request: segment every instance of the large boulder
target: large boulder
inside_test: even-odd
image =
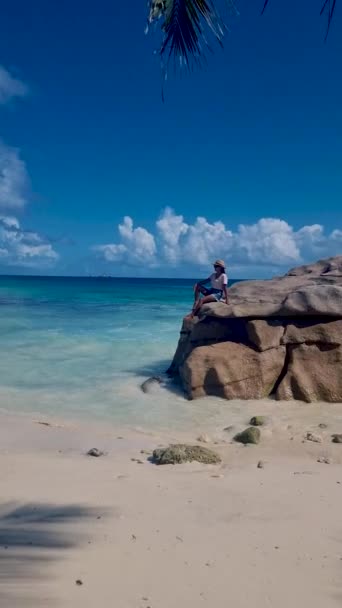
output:
[[[305,316],[309,315],[342,316],[342,255],[326,260],[322,260],[314,264],[297,268],[292,270],[284,276],[268,280],[245,281],[234,284],[229,290],[229,306],[222,302],[208,304],[203,307],[202,312],[203,316],[210,316],[222,318],[234,317],[265,318],[279,316]]]
[[[180,333],[180,337],[178,343],[177,348],[170,366],[167,370],[166,373],[171,376],[175,376],[178,375],[179,370],[186,358],[190,353],[192,349],[192,345],[190,339],[191,334],[194,327],[198,321],[198,319],[192,319],[185,317],[183,321]]]
[[[342,311],[342,286],[327,284],[320,284],[316,285],[307,285],[293,291],[288,296],[283,303],[278,314],[285,315],[293,315],[304,316],[315,315],[330,316],[334,317],[340,315]]]
[[[231,341],[247,343],[248,338],[246,325],[242,319],[226,319],[203,317],[202,319],[185,317],[183,320],[178,346],[171,365],[167,371],[170,376],[177,375],[180,367],[193,350],[199,346],[210,345],[220,342]]]
[[[276,398],[280,400],[288,400],[295,399],[310,402],[317,401],[338,402],[342,402],[342,347],[331,344],[326,344],[318,343],[316,344],[301,344],[288,346],[288,362],[286,368],[286,372],[277,389],[276,394]]]
[[[280,344],[284,334],[285,329],[281,320],[273,319],[255,319],[247,322],[247,327],[248,337],[250,341],[259,351],[263,351],[278,347]]]
[[[215,395],[228,399],[255,399],[275,394],[278,399],[298,399],[308,401],[342,401],[342,255],[293,269],[284,276],[267,281],[246,281],[233,285],[229,290],[229,305],[222,303],[208,304],[202,307],[200,318],[184,320],[177,350],[169,371],[172,376],[179,375],[186,393],[191,399],[207,395]]]
[[[284,366],[286,350],[284,346],[262,352],[258,352],[246,345],[233,342],[225,342],[207,346],[202,346],[194,349],[185,361],[180,369],[180,374],[183,386],[189,398],[193,399],[206,395],[213,395],[229,399],[237,398],[242,399],[256,399],[266,397],[272,392]]]
[[[190,341],[193,347],[225,341],[246,341],[247,335],[245,323],[239,319],[232,319],[208,318],[204,317],[200,322],[194,322],[190,336]]]
[[[342,344],[342,319],[333,320],[329,319],[328,321],[315,323],[313,319],[306,320],[304,319],[298,319],[291,322],[286,326],[284,334],[281,340],[281,344],[300,344],[305,343],[310,344],[314,343],[327,344],[333,344],[337,345]]]

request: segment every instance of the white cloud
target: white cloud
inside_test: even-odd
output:
[[[119,232],[126,248],[128,254],[133,260],[150,263],[152,262],[156,252],[156,246],[154,236],[145,229],[140,227],[136,228],[133,228],[133,221],[128,215],[124,219],[123,224],[119,225]]]
[[[17,150],[6,145],[0,141],[0,211],[14,211],[22,209],[26,205],[30,186],[30,182],[25,163],[21,159]]]
[[[342,244],[342,230],[336,229],[331,233],[331,236],[332,240],[338,242]]]
[[[266,218],[262,218],[257,223],[250,225],[240,225],[234,239],[237,257],[241,258],[244,262],[248,261],[257,264],[263,264],[266,262],[269,264],[281,265],[290,264],[294,262],[300,261],[300,251],[297,245],[295,234],[292,227],[286,222],[280,219]]]
[[[122,241],[113,244],[99,245],[93,248],[107,262],[123,262],[139,264],[143,267],[153,267],[176,268],[184,263],[193,268],[210,266],[215,258],[224,258],[229,266],[237,266],[247,272],[250,267],[268,267],[273,272],[291,265],[337,254],[342,251],[342,230],[336,229],[330,234],[326,234],[324,227],[319,224],[304,226],[297,231],[285,221],[277,218],[262,218],[254,224],[240,224],[236,231],[232,231],[221,221],[209,222],[206,218],[198,217],[193,224],[185,223],[183,215],[178,215],[170,208],[166,208],[157,221],[155,236],[142,227],[133,228],[133,220],[129,217],[125,217],[123,223],[117,228]]]
[[[223,222],[217,221],[213,223],[209,223],[206,218],[198,217],[194,224],[190,225],[187,233],[181,244],[182,253],[181,257],[189,263],[199,266],[205,266],[212,263],[217,257],[227,257],[233,246],[233,233],[229,230],[227,230]]]
[[[28,194],[30,190],[30,181],[24,161],[20,158],[19,151],[8,146],[0,140],[0,212],[5,214],[0,216],[0,260],[2,265],[27,267],[32,268],[49,266],[57,261],[59,257],[58,253],[54,250],[50,242],[35,232],[23,230],[17,218],[6,214],[19,211],[24,208],[28,201]],[[0,104],[6,104],[16,97],[25,97],[28,93],[27,85],[10,74],[4,67],[0,66]]]
[[[0,104],[5,104],[12,100],[13,98],[18,97],[25,97],[28,93],[28,89],[27,85],[18,79],[12,76],[4,67],[0,65]]]
[[[1,263],[10,266],[32,267],[32,268],[49,266],[53,264],[58,260],[59,256],[50,243],[36,232],[22,230],[19,222],[16,218],[7,216],[0,216],[0,257]]]
[[[104,259],[109,262],[113,262],[120,261],[127,250],[126,246],[121,244],[115,245],[117,244],[109,244],[105,245],[94,246],[93,250],[103,255]]]
[[[122,240],[120,244],[109,244],[94,246],[93,250],[107,261],[112,262],[122,262],[128,265],[141,264],[148,266],[154,266],[156,263],[155,256],[157,249],[154,236],[144,228],[138,227],[134,229],[133,220],[129,216],[125,216],[122,224],[117,227]]]
[[[180,238],[188,232],[189,226],[185,223],[182,215],[176,215],[170,207],[167,207],[160,218],[156,223],[159,234],[162,244],[162,250],[166,260],[170,262],[170,264],[176,264],[179,260],[181,251],[179,245]]]

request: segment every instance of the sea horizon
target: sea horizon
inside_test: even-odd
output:
[[[196,281],[201,280],[197,277],[153,277],[143,276],[145,277],[137,276],[122,276],[102,274],[96,275],[97,274],[81,275],[64,275],[60,274],[56,275],[42,274],[4,274],[0,273],[0,279],[4,278],[37,279],[47,278],[56,279],[96,279],[135,280],[170,281],[174,280],[179,281]],[[229,278],[230,283],[253,280],[269,280],[269,278],[261,279],[255,279],[250,277],[248,278]]]

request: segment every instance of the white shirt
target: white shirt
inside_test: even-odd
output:
[[[226,287],[228,283],[228,278],[226,274],[224,273],[218,277],[217,278],[215,273],[213,273],[210,277],[211,288],[221,290],[223,291],[225,285]]]

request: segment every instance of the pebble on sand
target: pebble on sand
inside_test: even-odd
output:
[[[222,430],[225,432],[230,433],[235,431],[235,427],[234,425],[230,425],[226,427]]]
[[[203,443],[211,443],[211,441],[210,437],[206,434],[201,434],[201,435],[197,437],[197,441]]]
[[[337,443],[342,443],[342,434],[333,434],[332,437],[332,442]]]
[[[315,434],[311,432],[307,432],[305,438],[308,442],[309,441],[317,443],[322,443],[322,438],[318,435]]]
[[[331,464],[331,460],[327,457],[322,456],[318,458],[317,461],[319,463]]]
[[[104,452],[96,448],[91,448],[87,453],[88,456],[99,457],[105,454],[104,453]]]

